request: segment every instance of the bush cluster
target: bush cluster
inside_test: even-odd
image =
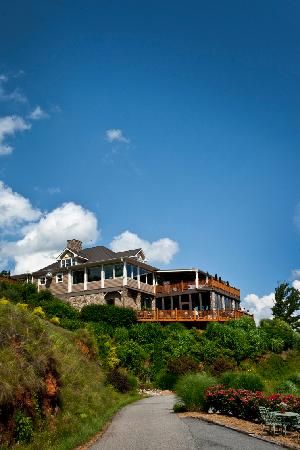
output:
[[[217,380],[213,377],[204,373],[202,374],[189,374],[179,379],[175,389],[177,397],[183,402],[188,411],[198,411],[204,409],[206,401],[205,393],[208,388],[217,384]]]
[[[300,398],[292,395],[275,394],[267,395],[260,391],[255,392],[243,389],[226,389],[222,386],[218,385],[207,389],[205,396],[205,405],[207,410],[210,408],[223,414],[230,415],[248,420],[256,420],[260,418],[258,407],[261,406],[267,407],[274,411],[277,410],[291,411],[299,413],[300,411]]]
[[[137,379],[132,374],[128,373],[126,369],[122,368],[114,368],[107,373],[107,382],[113,386],[116,390],[122,393],[125,393],[131,391],[136,390],[137,386]]]
[[[129,327],[134,324],[137,320],[135,311],[131,309],[127,308],[116,307],[112,305],[88,305],[83,307],[81,311],[80,316],[81,320],[88,322],[104,322],[114,327]]]

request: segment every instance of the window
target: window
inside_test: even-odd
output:
[[[136,280],[137,280],[137,276],[138,270],[137,266],[132,266],[132,278]]]
[[[76,258],[69,258],[61,260],[61,267],[63,267],[67,268],[71,266],[76,264]]]
[[[41,285],[45,285],[46,283],[46,278],[45,277],[41,277],[40,279],[40,283]]]
[[[133,276],[132,272],[133,268],[134,267],[130,264],[127,264],[127,276],[128,278],[132,278]]]
[[[56,275],[56,283],[62,283],[63,281],[63,275],[64,274],[60,273]]]
[[[73,284],[79,284],[84,282],[84,272],[83,270],[81,271],[74,271],[73,274]]]
[[[96,281],[100,281],[101,279],[101,267],[90,267],[92,268],[88,268],[88,280],[89,282]]]
[[[119,277],[123,277],[123,264],[119,263],[121,264],[116,264],[115,267],[115,278]]]
[[[113,279],[113,272],[114,266],[112,265],[105,265],[104,268],[105,275],[105,279]]]

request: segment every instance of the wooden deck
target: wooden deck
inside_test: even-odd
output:
[[[236,288],[226,284],[225,282],[217,280],[212,278],[207,280],[199,280],[197,289],[215,289],[223,292],[228,295],[233,297],[240,298],[240,290]],[[192,290],[196,289],[196,284],[195,280],[193,281],[180,281],[176,283],[172,283],[163,285],[156,285],[156,294],[166,294],[177,295],[187,290]]]
[[[145,311],[138,311],[137,316],[138,322],[224,322],[229,320],[238,319],[245,316],[253,318],[253,315],[241,310],[227,310],[229,311],[219,310],[196,311],[192,310],[162,310],[154,309],[156,310]]]

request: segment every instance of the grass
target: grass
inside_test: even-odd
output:
[[[59,385],[59,411],[55,414],[48,415],[46,419],[40,419],[38,413],[34,420],[34,430],[30,444],[11,444],[9,448],[33,450],[63,450],[72,449],[84,443],[101,430],[104,426],[121,407],[140,398],[137,393],[121,394],[105,383],[105,376],[98,359],[94,352],[92,339],[82,341],[80,333],[74,333],[52,324],[19,307],[10,304],[0,306],[0,407],[9,405],[16,412],[20,410],[20,405],[17,395],[21,392],[28,393],[32,399],[41,395],[45,389],[45,375],[50,367],[57,374]],[[24,395],[24,405],[21,406],[21,410],[26,412],[26,400]]]

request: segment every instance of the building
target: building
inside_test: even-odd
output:
[[[67,241],[66,247],[57,258],[56,262],[30,274],[17,275],[13,278],[37,284],[38,290],[48,289],[56,296],[66,301],[76,308],[80,309],[84,306],[90,304],[112,304],[116,306],[133,308],[138,311],[138,321],[183,322],[195,322],[224,321],[247,314],[240,309],[240,291],[215,275],[214,277],[198,269],[161,270],[146,263],[142,248],[120,252],[115,252],[103,246],[99,246],[83,249],[81,241],[73,239]]]

